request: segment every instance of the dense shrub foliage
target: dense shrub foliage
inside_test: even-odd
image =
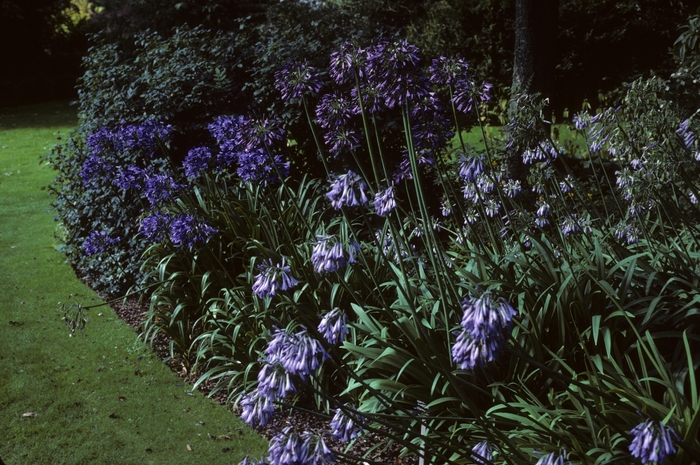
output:
[[[330,452],[324,441],[329,437],[351,443],[370,430],[430,463],[659,463],[672,456],[675,464],[698,461],[698,315],[697,176],[700,172],[696,119],[666,97],[666,83],[659,79],[635,81],[619,107],[574,118],[582,149],[566,151],[550,138],[541,116],[543,103],[528,95],[518,100],[519,113],[509,124],[509,140],[521,153],[526,175],[521,182],[505,178],[501,161],[507,148],[492,141],[473,146],[464,142],[471,125],[480,124],[480,107],[489,101],[490,85],[477,79],[463,60],[441,57],[424,67],[417,48],[404,41],[382,40],[364,49],[346,42],[329,57],[328,81],[306,61],[291,62],[276,73],[279,98],[297,107],[310,126],[311,153],[304,153],[277,120],[262,114],[218,116],[206,126],[212,141],[191,147],[179,169],[151,152],[157,142],[168,142],[171,127],[149,121],[98,129],[88,136],[83,158],[68,158],[78,173],[84,195],[116,196],[134,206],[129,216],[129,235],[95,222],[81,226],[84,256],[108,252],[127,236],[147,243],[142,270],[151,295],[144,336],[170,335],[172,356],[182,358],[202,382],[216,381],[242,409],[249,424],[265,424],[277,408],[291,404],[313,408],[331,420],[326,429],[313,431],[282,430],[270,443],[268,464],[359,462],[351,450]]]

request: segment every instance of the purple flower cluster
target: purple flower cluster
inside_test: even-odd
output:
[[[373,203],[376,213],[380,216],[385,217],[397,206],[394,194],[394,186],[392,185],[387,188],[387,189],[377,192],[374,199]]]
[[[123,124],[111,129],[103,127],[87,137],[87,145],[91,154],[98,154],[112,151],[116,153],[137,151],[150,157],[154,156],[159,144],[169,142],[172,138],[172,127],[163,123],[154,121],[147,121],[140,124]]]
[[[478,465],[489,465],[493,463],[492,461],[494,452],[494,446],[487,441],[482,441],[474,446],[472,449],[472,454],[471,459]]]
[[[83,250],[86,255],[89,256],[95,255],[105,251],[107,248],[120,242],[120,237],[113,238],[107,231],[98,231],[92,230],[83,244]]]
[[[291,334],[283,330],[278,329],[273,333],[272,338],[264,352],[265,359],[261,360],[263,365],[257,377],[258,381],[257,390],[242,397],[241,401],[242,413],[241,417],[248,423],[254,426],[258,424],[265,425],[274,414],[274,402],[285,397],[295,389],[291,376],[295,375],[304,381],[312,373],[320,367],[324,360],[330,357],[320,343],[314,339],[304,330]]]
[[[114,177],[113,184],[124,191],[133,190],[140,193],[145,187],[146,171],[136,166],[128,166],[125,168],[118,167],[116,176]]]
[[[233,165],[237,165],[236,172],[244,182],[259,183],[275,182],[279,179],[278,172],[283,176],[288,175],[290,164],[286,162],[281,154],[274,153],[276,143],[284,139],[284,131],[278,122],[265,118],[251,119],[240,116],[236,117],[221,116],[209,125],[208,129],[219,145],[219,151],[215,161],[215,167],[220,170],[226,170]],[[205,164],[206,153],[199,151],[192,154],[192,158],[188,165],[193,173],[199,173],[200,166],[211,166],[211,161],[207,159]]]
[[[495,299],[487,292],[476,298],[464,298],[462,305],[464,312],[461,324],[461,330],[458,334],[456,342],[452,349],[452,359],[464,370],[468,370],[476,366],[482,366],[486,363],[495,360],[497,352],[504,341],[504,333],[510,329],[513,317],[518,314],[503,297]]]
[[[80,174],[84,187],[88,188],[97,182],[106,181],[113,179],[115,168],[108,163],[104,158],[92,152],[84,161],[81,169]]]
[[[258,265],[258,270],[261,272],[256,276],[255,281],[252,287],[253,292],[260,298],[265,298],[274,296],[279,291],[284,291],[290,289],[298,284],[298,280],[291,274],[291,267],[286,264],[286,258],[282,257],[281,263],[277,264],[270,259],[263,260],[262,264]]]
[[[633,438],[629,448],[631,455],[640,460],[643,464],[656,463],[663,463],[666,458],[676,452],[676,448],[673,444],[673,439],[678,437],[674,430],[669,426],[665,425],[661,422],[656,422],[649,419],[634,427],[630,432]]]
[[[469,65],[464,59],[457,57],[448,57],[443,56],[432,60],[432,64],[429,69],[430,77],[430,81],[436,84],[442,85],[455,86],[458,82],[466,80],[468,76]]]
[[[317,236],[317,241],[314,246],[311,259],[314,269],[318,273],[333,272],[345,267],[347,263],[356,263],[355,255],[359,252],[360,246],[356,241],[351,241],[347,248],[334,236]]]
[[[155,243],[164,241],[169,235],[170,227],[173,219],[167,214],[160,212],[155,212],[148,216],[144,217],[141,221],[139,229],[139,233],[144,236],[148,242]]]
[[[363,431],[361,424],[356,423],[363,421],[362,417],[357,414],[357,410],[349,404],[345,404],[345,409],[337,408],[330,424],[331,432],[332,436],[336,439],[343,442],[349,442],[357,438]],[[348,415],[345,411],[349,411],[353,412],[353,416]]]
[[[365,205],[368,201],[366,193],[367,185],[362,178],[351,170],[345,174],[336,176],[330,183],[332,189],[325,195],[329,198],[334,209],[338,210],[345,206],[358,206]]]
[[[308,61],[305,59],[300,62],[290,62],[285,65],[282,70],[275,72],[275,78],[276,80],[275,85],[282,95],[283,100],[288,101],[292,99],[300,99],[305,93],[316,94],[320,91],[322,85],[317,68],[308,65]]]
[[[268,451],[268,460],[271,465],[324,465],[336,462],[336,460],[333,454],[324,441],[323,437],[314,434],[309,431],[305,431],[300,434],[295,430],[294,426],[287,426],[278,434],[271,439]]]
[[[567,216],[561,221],[560,225],[562,233],[565,236],[574,235],[572,234],[590,233],[592,230],[590,219],[586,218],[574,213]]]
[[[186,176],[190,179],[196,179],[198,178],[212,168],[212,163],[215,159],[211,151],[208,147],[197,147],[189,150],[188,154],[183,161],[183,166]]]
[[[205,219],[194,216],[189,213],[184,213],[172,219],[170,226],[170,241],[179,249],[185,248],[192,251],[196,246],[203,244],[213,235],[219,231],[210,225]]]
[[[157,207],[171,200],[177,192],[185,187],[174,180],[171,174],[167,173],[158,173],[156,174],[150,174],[145,176],[145,186],[144,195],[152,207]]]
[[[548,454],[543,456],[537,461],[536,465],[563,465],[567,454],[563,451],[559,451],[557,452],[552,452]]]
[[[318,326],[318,331],[322,334],[329,344],[335,345],[341,343],[349,332],[347,325],[347,317],[345,313],[338,308],[335,308],[324,315]]]
[[[455,86],[455,91],[453,95],[452,100],[458,110],[465,113],[468,113],[475,109],[478,105],[486,102],[491,99],[491,92],[492,84],[484,82],[478,87],[474,81],[464,79],[457,82]]]

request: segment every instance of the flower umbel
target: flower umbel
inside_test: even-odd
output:
[[[318,331],[322,334],[329,344],[338,344],[342,342],[349,331],[347,327],[347,315],[338,308],[335,308],[324,315],[318,327]]]
[[[368,201],[366,193],[367,186],[363,179],[350,169],[346,174],[338,175],[331,183],[331,189],[326,195],[331,201],[333,208],[337,210],[345,206],[358,206],[366,204]]]
[[[677,451],[672,442],[677,435],[673,429],[661,422],[656,422],[649,419],[633,428],[630,433],[633,437],[629,449],[632,456],[639,459],[644,464],[653,463],[661,463],[670,455],[674,454]]]
[[[259,273],[256,277],[255,282],[252,287],[253,291],[258,297],[263,298],[272,297],[279,291],[284,291],[290,289],[298,284],[298,280],[291,274],[291,267],[286,264],[286,258],[283,256],[280,264],[273,263],[272,259],[265,259],[258,267]]]

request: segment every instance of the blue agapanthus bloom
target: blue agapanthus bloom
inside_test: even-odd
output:
[[[484,172],[484,157],[468,156],[465,154],[461,154],[459,166],[460,167],[459,174],[464,181],[472,183],[476,181],[479,176]]]
[[[324,465],[336,462],[336,460],[333,454],[326,444],[322,437],[305,430],[301,435],[295,430],[294,426],[287,426],[278,434],[271,439],[268,451],[268,460],[271,465]]]
[[[493,445],[486,441],[482,441],[474,446],[472,449],[472,453],[471,457],[474,462],[478,465],[491,465],[493,459],[494,449]]]
[[[318,241],[315,244],[312,252],[311,261],[314,267],[316,273],[334,272],[344,267],[349,263],[355,263],[356,260],[355,255],[359,252],[360,246],[356,241],[352,241],[346,249],[336,236],[317,236]]]
[[[125,168],[118,167],[116,176],[113,181],[114,185],[125,191],[130,190],[134,190],[138,192],[142,191],[144,189],[145,185],[146,174],[144,170],[136,166],[128,166]]]
[[[211,169],[214,157],[211,151],[208,147],[203,146],[201,147],[196,147],[188,151],[188,154],[183,161],[183,166],[186,176],[191,179],[196,179]]]
[[[476,298],[464,298],[462,305],[464,312],[461,324],[461,330],[458,334],[455,344],[452,348],[452,357],[455,363],[459,365],[461,369],[468,370],[495,360],[498,352],[505,338],[503,334],[511,328],[512,320],[517,314],[514,308],[503,298],[492,298],[491,293],[487,292]]]
[[[356,71],[361,79],[365,76],[365,64],[367,60],[367,55],[365,50],[349,42],[344,42],[339,49],[331,54],[329,73],[330,77],[337,83],[342,83],[353,78]]]
[[[663,463],[666,458],[676,452],[676,448],[673,444],[673,439],[677,439],[678,437],[674,430],[669,426],[665,425],[661,422],[657,422],[649,419],[633,428],[630,432],[633,438],[629,448],[631,455],[640,460],[643,464],[656,463]]]
[[[287,372],[278,357],[271,356],[266,360],[262,360],[262,367],[257,376],[258,382],[257,392],[261,395],[273,401],[284,398],[289,394],[296,391],[294,384],[289,372]]]
[[[102,157],[93,153],[88,156],[83,163],[80,174],[84,187],[88,188],[96,181],[110,181],[113,177],[115,168],[111,165]]]
[[[145,186],[144,195],[152,207],[157,207],[162,204],[171,200],[176,195],[178,191],[184,188],[184,186],[174,180],[171,174],[167,173],[149,174],[145,176]]]
[[[361,425],[356,422],[358,415],[355,408],[349,404],[345,404],[345,409],[354,412],[354,417],[349,416],[344,409],[337,408],[330,424],[331,431],[331,435],[336,439],[343,442],[349,442],[358,437],[363,431]]]
[[[384,217],[388,215],[390,211],[396,208],[397,205],[395,200],[394,191],[394,186],[392,185],[387,188],[387,189],[377,192],[375,198],[373,202],[377,215]]]
[[[324,135],[324,140],[331,154],[336,158],[346,152],[354,151],[360,144],[360,136],[355,129],[344,127],[336,127],[328,130]]]
[[[322,96],[316,108],[317,121],[323,129],[338,128],[346,125],[356,112],[355,105],[352,101],[338,92],[334,92]]]
[[[261,148],[254,150],[247,150],[236,154],[238,164],[237,173],[243,182],[258,183],[262,183],[275,182],[279,180],[278,171],[283,177],[289,174],[290,163],[285,161],[282,155],[276,154],[272,160],[266,149]]]
[[[274,414],[273,398],[262,395],[257,391],[253,392],[245,395],[241,398],[240,403],[242,410],[241,417],[245,422],[254,427],[258,425],[264,426],[268,423]]]
[[[284,101],[301,98],[305,94],[317,94],[320,90],[322,86],[318,70],[307,63],[309,62],[305,59],[300,62],[289,62],[280,70],[275,73],[275,85],[280,92]]]
[[[290,289],[298,284],[298,280],[291,274],[291,268],[286,262],[286,258],[282,256],[281,263],[273,263],[272,259],[265,259],[258,267],[259,273],[256,277],[252,288],[254,292],[258,297],[263,298],[272,297],[279,291],[284,291]]]
[[[304,379],[320,367],[324,360],[328,359],[330,356],[323,347],[320,342],[309,335],[306,330],[302,330],[296,333],[292,334],[278,328],[273,334],[270,342],[264,353],[269,363],[280,363],[288,373],[299,376]]]
[[[193,216],[189,213],[184,213],[174,218],[170,225],[170,240],[179,249],[185,248],[192,250],[197,246],[205,243],[211,236],[215,234],[218,230],[209,225],[207,221],[201,218]]]
[[[365,205],[368,201],[366,191],[368,186],[362,178],[351,170],[345,174],[336,176],[330,183],[332,189],[325,195],[329,198],[334,209],[338,210],[344,206],[356,206]]]
[[[469,65],[464,59],[457,57],[450,57],[440,56],[439,58],[433,59],[429,70],[431,82],[437,84],[455,86],[457,82],[466,80],[468,76]]]
[[[318,327],[318,331],[322,334],[329,344],[335,345],[341,343],[349,332],[347,325],[347,315],[337,307],[324,315]]]
[[[152,243],[161,242],[169,236],[170,226],[173,219],[168,215],[161,212],[155,212],[150,215],[143,218],[141,221],[139,229],[139,233],[145,237],[147,241]]]
[[[566,454],[564,451],[559,451],[557,452],[552,452],[548,454],[543,456],[537,461],[536,465],[564,465]]]
[[[491,99],[491,92],[492,84],[484,82],[479,87],[472,81],[468,79],[461,79],[455,85],[455,89],[452,100],[458,110],[465,113],[469,113],[478,105]]]
[[[104,251],[109,247],[120,242],[120,237],[111,237],[107,231],[97,231],[93,230],[86,239],[83,244],[84,253],[88,256],[95,255]]]
[[[237,465],[271,465],[263,458],[258,459],[260,460],[255,460],[250,458],[247,456]]]

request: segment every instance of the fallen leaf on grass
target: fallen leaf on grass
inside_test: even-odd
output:
[[[33,412],[27,412],[23,413],[22,417],[28,418],[32,418],[37,416],[37,414]]]
[[[188,443],[187,446],[186,445],[188,451],[192,451],[192,448]]]

